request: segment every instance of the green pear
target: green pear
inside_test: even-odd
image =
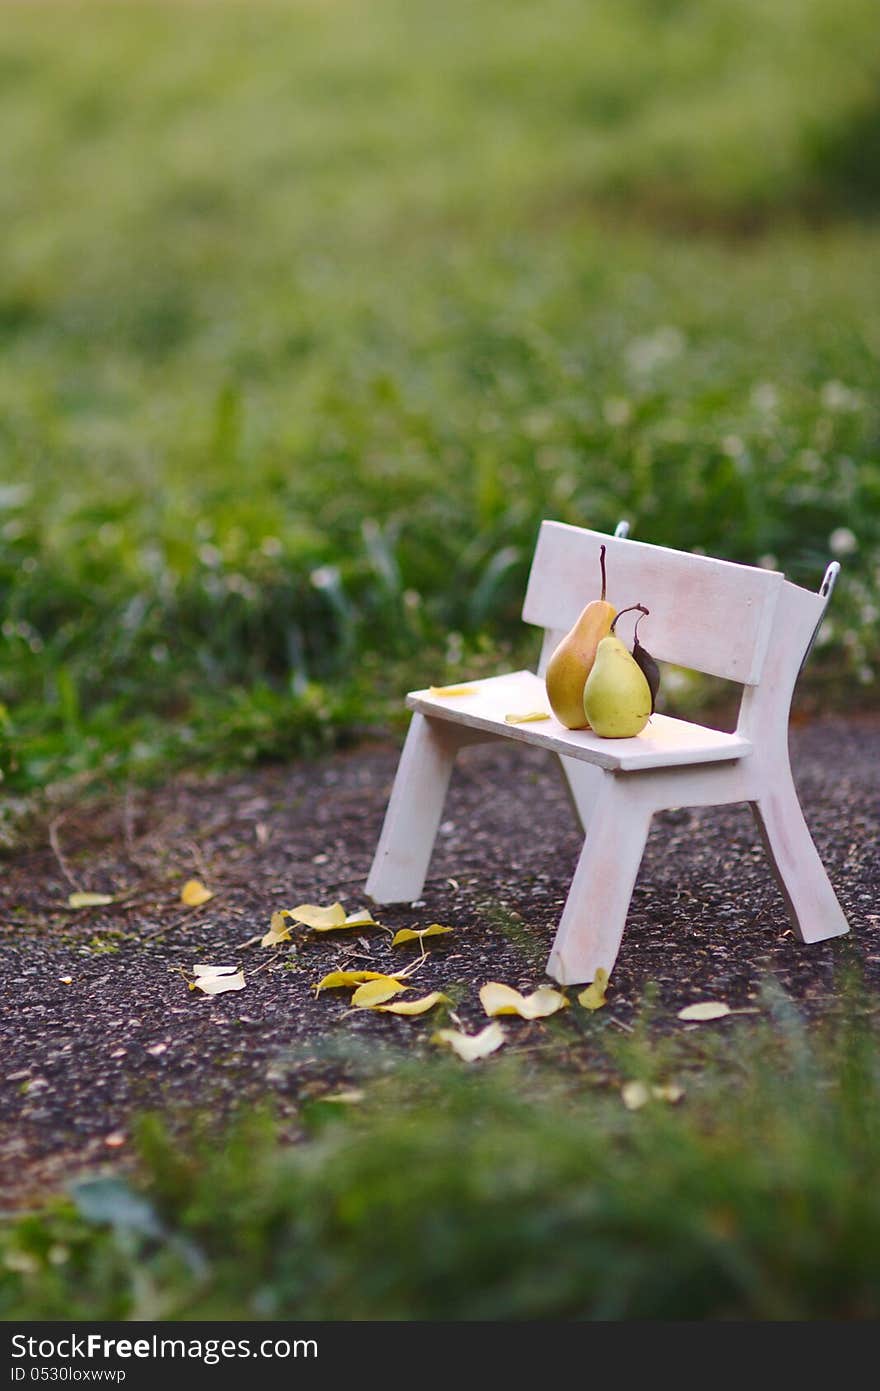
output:
[[[622,738],[635,736],[645,727],[652,712],[652,693],[644,672],[622,642],[612,631],[598,642],[595,660],[585,685],[583,701],[586,716],[593,731],[601,737]]]

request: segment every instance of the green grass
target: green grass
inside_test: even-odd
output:
[[[404,687],[534,655],[519,633],[518,611],[537,524],[544,515],[607,529],[626,514],[640,538],[754,562],[770,556],[795,579],[816,586],[835,540],[846,568],[815,662],[840,676],[838,699],[864,698],[873,680],[880,590],[877,235],[880,43],[870,0],[720,0],[710,7],[686,0],[406,3],[113,5],[4,5],[0,49],[0,223],[0,535],[2,763],[10,793],[93,772],[143,777],[182,762],[244,761],[308,751],[388,717]]]
[[[127,1178],[94,1178],[74,1186],[70,1199],[4,1225],[1,1234],[0,1314],[6,1319],[232,1318],[307,1319],[872,1319],[880,1315],[880,1073],[875,1020],[861,991],[850,986],[833,1016],[809,1027],[778,989],[764,994],[761,1022],[734,1020],[669,1039],[646,1013],[635,1036],[622,1038],[600,1015],[545,1032],[538,1053],[474,1066],[366,1053],[345,1065],[366,1095],[361,1106],[324,1103],[304,1086],[298,1110],[299,1141],[285,1144],[267,1116],[242,1120],[217,1146],[207,1125],[174,1138],[156,1117],[141,1125],[139,1170]],[[621,1104],[620,1083],[630,1078],[685,1088],[677,1106],[656,1100],[631,1113]]]

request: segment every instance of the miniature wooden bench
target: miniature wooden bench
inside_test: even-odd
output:
[[[523,609],[523,620],[545,630],[537,673],[517,671],[467,684],[471,693],[448,697],[419,689],[406,697],[413,714],[365,891],[379,904],[415,900],[422,892],[456,753],[466,745],[504,737],[545,748],[558,756],[586,837],[549,958],[547,973],[564,985],[592,980],[598,968],[612,971],[653,813],[664,808],[746,802],[751,806],[798,938],[812,943],[845,933],[849,928],[804,819],[791,773],[787,738],[790,704],[795,684],[830,597],[840,567],[832,562],[817,594],[794,585],[780,573],[629,540],[624,522],[612,536],[546,520],[541,526]],[[554,717],[535,723],[508,723],[504,716],[549,709],[543,675],[550,656],[589,600],[598,597],[599,547],[607,546],[608,599],[619,609],[640,601],[650,609],[639,634],[656,659],[739,683],[743,688],[736,731],[727,733],[657,713],[637,737],[606,740],[587,730],[567,730]]]

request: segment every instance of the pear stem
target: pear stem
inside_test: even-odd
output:
[[[605,562],[606,548],[603,543],[600,547],[600,566],[602,579],[601,596],[601,601],[605,602],[606,592],[606,575]]]
[[[614,633],[615,626],[618,619],[626,612],[639,610],[640,618],[636,622],[636,628],[642,616],[649,615],[650,610],[640,604],[636,604],[619,611],[611,623],[609,632]]]

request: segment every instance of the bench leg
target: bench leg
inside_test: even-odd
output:
[[[562,985],[592,981],[598,968],[611,972],[617,956],[634,887],[650,826],[652,806],[635,785],[626,783],[626,775],[604,774],[593,809],[589,827],[548,962],[547,973]]]
[[[790,772],[777,770],[773,788],[764,790],[759,799],[750,803],[770,861],[784,898],[796,936],[805,943],[817,942],[845,934],[848,930],[848,924],[831,884],[804,818]]]
[[[412,718],[397,770],[380,837],[366,885],[366,893],[377,903],[411,902],[421,895],[440,821],[452,769],[458,750],[465,744],[486,739],[466,728],[446,721],[430,719],[416,711]]]
[[[586,836],[603,775],[603,770],[583,761],[560,755],[558,760],[572,805]]]

